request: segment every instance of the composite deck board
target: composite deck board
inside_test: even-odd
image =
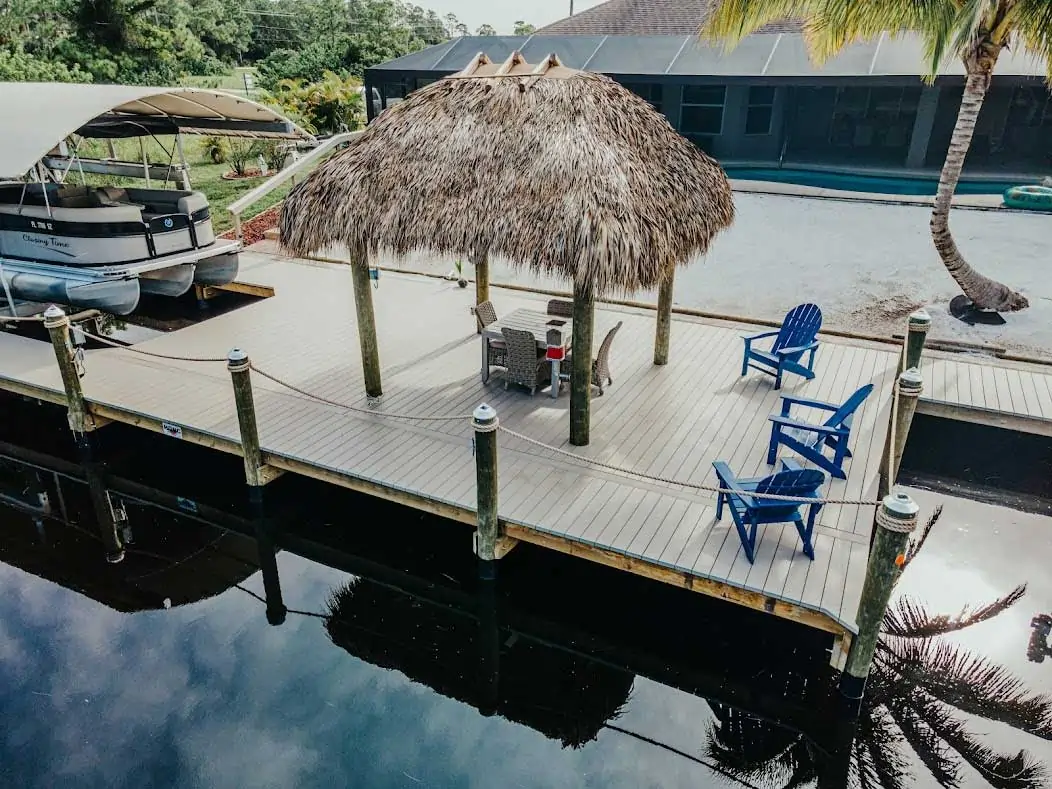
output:
[[[820,611],[853,630],[873,518],[873,506],[829,504],[822,509],[814,538],[817,559],[808,561],[792,523],[761,526],[754,563],[747,560],[728,512],[715,521],[715,493],[651,478],[714,486],[713,460],[723,460],[742,476],[762,476],[774,471],[765,461],[771,414],[779,411],[783,393],[839,403],[865,382],[876,386],[856,419],[847,481],[830,480],[822,492],[834,498],[873,498],[887,429],[896,356],[889,346],[822,340],[812,382],[787,374],[782,391],[773,390],[773,379],[753,370],[741,377],[742,336],[753,328],[680,316],[673,320],[669,366],[652,365],[654,320],[652,312],[601,305],[596,314],[595,345],[619,320],[624,322],[610,353],[614,382],[603,397],[592,396],[591,446],[575,448],[568,443],[568,387],[554,400],[545,389],[532,396],[515,386],[505,391],[499,368],[481,383],[479,339],[469,310],[474,294],[443,281],[399,274],[387,275],[374,295],[385,395],[380,407],[366,409],[349,272],[342,267],[312,264],[250,251],[243,254],[242,280],[273,287],[276,295],[139,344],[140,350],[181,356],[224,357],[231,347],[245,348],[257,366],[291,384],[337,403],[328,405],[252,373],[263,453],[470,510],[476,505],[470,412],[483,400],[496,408],[502,425],[576,457],[499,434],[499,515],[523,527]],[[89,401],[238,442],[240,434],[226,364],[160,359],[109,348],[88,351],[83,386]],[[926,352],[924,399],[1052,421],[1052,390],[1047,373],[1037,367]],[[49,344],[0,331],[0,381],[60,395],[61,383]],[[493,288],[499,316],[520,307],[542,309],[545,298]],[[395,413],[459,417],[448,421],[415,421],[393,418]],[[628,475],[587,461],[596,460],[639,472]],[[828,414],[794,408],[803,419],[824,419]],[[803,460],[782,448],[780,456]]]

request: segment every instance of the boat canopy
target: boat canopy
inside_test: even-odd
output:
[[[72,134],[90,138],[115,138],[184,133],[271,138],[313,139],[308,133],[277,111],[245,98],[218,90],[187,87],[156,87],[55,83],[0,82],[0,162],[0,179],[16,180],[22,177],[58,144]]]

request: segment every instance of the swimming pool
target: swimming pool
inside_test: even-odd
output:
[[[789,168],[742,168],[730,167],[725,169],[731,179],[781,182],[829,189],[886,194],[917,195],[936,195],[938,181],[934,178],[926,178],[867,175]],[[1021,184],[1013,182],[974,180],[962,180],[956,190],[956,194],[1001,194],[1007,189]]]

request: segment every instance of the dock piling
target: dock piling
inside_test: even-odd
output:
[[[473,419],[477,481],[477,526],[475,538],[479,577],[484,580],[492,580],[496,578],[497,544],[499,539],[498,504],[497,431],[499,422],[496,411],[484,402],[473,411]]]
[[[878,485],[878,495],[881,499],[888,494],[895,483],[914,415],[916,411],[919,398],[923,391],[923,378],[917,367],[910,367],[899,375],[893,397],[892,420],[891,429],[886,440],[886,449],[882,460]]]
[[[263,513],[262,498],[255,508],[254,527],[258,561],[263,581],[267,620],[270,625],[277,626],[283,624],[286,620],[288,610],[283,601],[277,565],[273,526]]]
[[[249,498],[254,504],[257,499],[261,500],[263,480],[261,471],[263,464],[259,441],[250,371],[250,361],[247,353],[237,347],[228,352],[228,370],[231,376],[240,431],[246,483],[249,489]]]
[[[55,305],[50,305],[44,313],[44,327],[48,330],[58,364],[68,405],[68,418],[70,426],[79,442],[91,424],[84,397],[69,331],[69,318],[62,309]]]
[[[849,699],[861,699],[877,644],[883,619],[892,591],[901,571],[910,534],[916,527],[919,507],[907,494],[899,492],[885,497],[876,515],[875,537],[870,554],[857,615],[858,633],[854,639],[848,657],[845,672],[840,678],[840,692]]]
[[[919,368],[922,352],[931,323],[930,315],[925,310],[918,310],[909,315],[904,363],[901,359],[898,373],[902,373],[904,369]]]

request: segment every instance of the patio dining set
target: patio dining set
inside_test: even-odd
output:
[[[488,381],[493,367],[502,368],[505,388],[514,385],[528,389],[531,396],[546,386],[550,386],[550,398],[558,398],[564,381],[569,380],[573,323],[573,302],[553,298],[549,301],[545,312],[520,308],[498,319],[493,303],[486,301],[477,305],[475,311],[481,333],[482,364],[481,377],[484,383]],[[618,322],[606,335],[591,366],[591,383],[603,396],[605,387],[612,384],[609,363],[611,345],[623,322]]]

